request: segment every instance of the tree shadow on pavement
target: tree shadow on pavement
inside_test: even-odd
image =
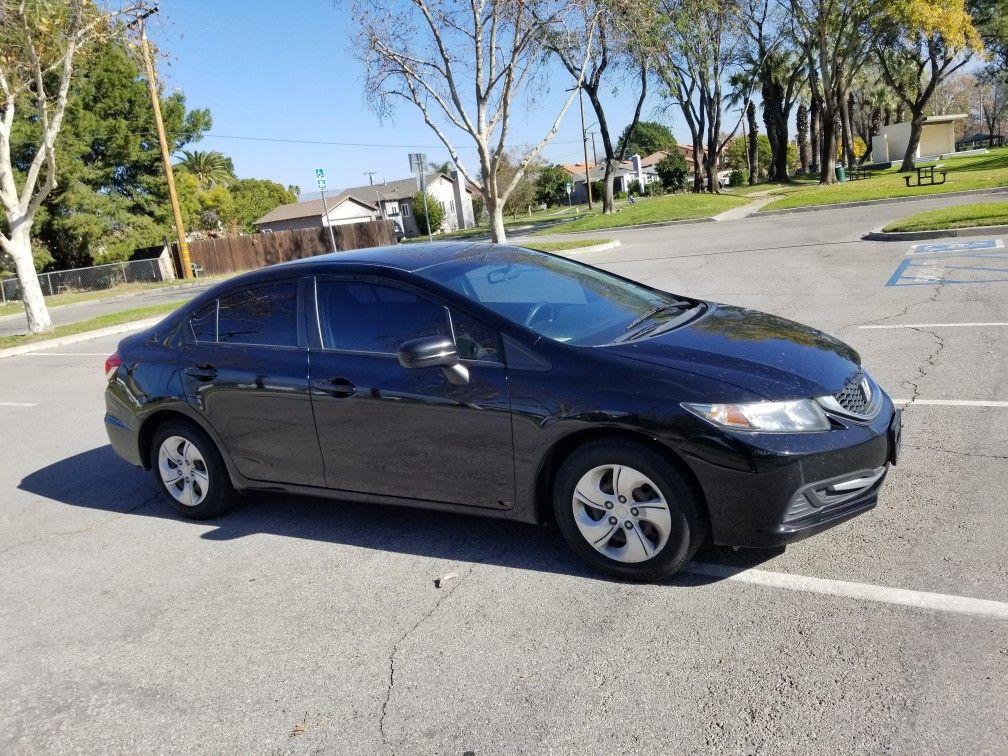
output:
[[[490,518],[374,504],[363,504],[273,492],[244,495],[238,504],[221,517],[206,521],[193,521],[203,539],[225,541],[256,534],[269,534],[448,560],[479,563],[604,580],[611,580],[589,568],[569,551],[555,527],[544,527]],[[184,521],[172,508],[151,474],[123,462],[107,445],[60,460],[24,477],[18,489],[64,504],[121,514]],[[697,554],[694,561],[715,563],[739,571],[761,564],[784,550],[734,550],[714,545],[708,540]],[[724,579],[707,575],[683,574],[671,580],[671,585],[702,585]]]

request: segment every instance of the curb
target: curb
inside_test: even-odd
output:
[[[7,358],[61,346],[73,344],[97,338],[144,329],[153,326],[163,320],[163,316],[116,325],[56,338],[33,342],[23,345],[0,350],[0,359]]]
[[[569,253],[599,252],[609,250],[621,246],[620,240],[612,240],[601,244],[583,247],[552,251],[549,254],[565,255]]]
[[[550,232],[558,236],[566,236],[580,234],[593,234],[615,232],[627,230],[660,228],[698,223],[710,223],[717,222],[716,218],[712,217],[706,217],[702,218],[690,219],[621,226],[615,226],[582,231]]]
[[[928,199],[947,197],[969,196],[996,193],[1008,193],[1008,186],[971,190],[965,190],[953,192],[938,192],[925,195],[916,195],[850,202],[826,204],[762,211],[757,211],[753,216],[758,217],[771,216],[836,209],[864,207],[878,205],[920,201]]]
[[[884,232],[882,228],[874,229],[862,237],[866,240],[883,241],[913,241],[954,237],[986,236],[991,235],[1008,234],[1008,225],[993,225],[991,226],[979,226],[950,229],[927,230],[903,232]]]

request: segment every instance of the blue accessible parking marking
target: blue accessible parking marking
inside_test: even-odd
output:
[[[1003,239],[987,239],[964,242],[946,242],[931,244],[915,245],[909,250],[905,259],[901,262],[885,285],[889,287],[897,286],[1008,283],[1008,250],[1004,250]],[[922,259],[916,255],[929,255]]]
[[[958,242],[941,242],[912,245],[908,254],[932,254],[949,252],[970,251],[987,249],[1004,248],[1003,239],[983,239]]]

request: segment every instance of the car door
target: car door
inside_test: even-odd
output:
[[[398,282],[377,277],[318,277],[314,288],[317,316],[309,330],[311,342],[310,373],[313,405],[328,486],[335,489],[499,509],[512,507],[514,500],[514,473],[511,419],[507,381],[498,334],[464,312],[452,310],[426,293]],[[397,359],[398,347],[407,340],[440,334],[454,337],[469,373],[468,384],[456,386],[439,367],[407,369]]]
[[[308,383],[308,352],[303,318],[299,316],[299,297],[304,284],[295,277],[232,290],[198,310],[191,319],[180,354],[180,372],[188,401],[199,410],[218,434],[241,475],[253,480],[324,487],[323,467],[316,434]]]

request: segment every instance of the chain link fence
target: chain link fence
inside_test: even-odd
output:
[[[100,265],[91,267],[40,273],[39,280],[44,296],[87,291],[96,291],[110,289],[120,285],[136,283],[150,283],[170,280],[174,277],[166,267],[164,259],[153,258]],[[0,281],[0,298],[4,302],[21,299],[21,289],[17,278],[10,278]]]

